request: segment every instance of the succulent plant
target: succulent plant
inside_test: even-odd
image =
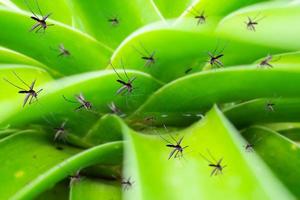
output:
[[[285,0],[213,0],[182,0],[178,1],[158,0],[111,0],[107,1],[87,0],[0,0],[0,71],[1,77],[0,92],[0,199],[70,199],[74,200],[113,199],[161,200],[170,199],[300,199],[300,152],[299,141],[300,91],[297,86],[300,82],[300,2]]]

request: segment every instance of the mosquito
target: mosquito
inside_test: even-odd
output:
[[[35,98],[36,102],[38,99],[37,100],[38,94],[44,89],[41,89],[37,91],[34,90],[34,85],[35,87],[36,80],[35,80],[29,85],[18,76],[16,72],[13,71],[13,73],[17,78],[20,81],[28,88],[27,90],[21,87],[20,87],[6,79],[7,78],[3,78],[4,80],[13,86],[21,90],[17,93],[24,94],[26,94],[25,98],[23,102],[23,107],[25,107],[25,106],[29,100],[29,104],[31,104]]]
[[[253,143],[248,143],[245,145],[244,145],[246,152],[252,152],[255,150],[253,149],[256,143],[262,139],[260,138]]]
[[[108,20],[109,24],[110,22],[112,26],[116,26],[119,25],[120,21],[119,21],[118,17],[111,17],[113,18],[109,18]]]
[[[260,19],[259,17],[259,13],[258,15],[253,18],[253,19],[248,16],[247,19],[248,17],[248,21],[243,22],[246,24],[248,30],[252,31],[256,31],[256,26],[259,24],[257,23],[265,17],[263,15]]]
[[[71,55],[70,51],[69,51],[65,48],[63,44],[60,44],[58,48],[59,52],[58,57],[65,56],[66,57]]]
[[[267,101],[265,107],[267,111],[273,112],[276,110],[274,109],[275,103],[271,101]]]
[[[208,63],[209,61],[209,63],[212,67],[215,66],[219,68],[223,67],[224,65],[220,59],[225,55],[223,53],[224,49],[219,53],[217,52],[217,48],[211,53],[212,52],[208,52],[209,58]]]
[[[279,60],[281,58],[279,57],[278,59],[274,60],[272,55],[268,55],[267,57],[262,60],[259,64],[259,67],[266,67],[264,66],[271,68],[273,68],[273,65],[269,63],[272,61],[275,62]]]
[[[54,129],[56,132],[54,136],[54,141],[59,140],[63,141],[64,142],[66,141],[67,137],[67,132],[65,128],[65,127],[67,120],[63,122],[60,126],[61,127],[55,127]]]
[[[78,171],[75,171],[77,172],[73,175],[71,175],[69,176],[70,180],[70,186],[71,186],[80,181],[82,177],[81,178],[80,171],[79,169]]]
[[[127,178],[129,179],[123,180],[122,179],[121,183],[123,186],[124,190],[128,190],[132,187],[135,182],[133,181],[131,181],[131,177]]]
[[[113,113],[117,115],[122,115],[122,111],[116,106],[114,102],[111,102],[111,103],[107,105],[111,111]]]
[[[187,74],[193,70],[193,68],[188,68],[185,72],[185,74]]]
[[[85,98],[81,92],[79,95],[75,95],[75,97],[77,101],[73,101],[68,99],[63,95],[63,97],[67,102],[74,103],[79,104],[77,103],[81,104],[80,106],[75,109],[75,111],[81,110],[81,109],[85,108],[87,110],[91,110],[92,108],[92,103],[88,102],[90,101],[85,100]]]
[[[31,12],[34,15],[30,17],[37,23],[35,24],[34,24],[30,30],[30,32],[35,30],[36,33],[38,33],[42,28],[45,33],[45,31],[49,26],[53,26],[55,24],[47,24],[46,20],[50,17],[52,13],[50,13],[44,16],[43,13],[42,13],[37,0],[35,0],[37,7],[42,18],[39,17],[34,13],[29,4],[27,1],[28,0],[24,0],[24,1],[28,8]]]
[[[119,79],[117,79],[117,82],[121,84],[122,86],[118,89],[116,93],[117,95],[121,94],[124,95],[132,93],[133,89],[134,89],[133,86],[133,82],[135,81],[136,77],[129,78],[128,74],[127,74],[124,66],[122,63],[123,70],[127,80],[126,82],[119,74],[114,67],[112,63],[110,63],[113,69],[117,75]]]
[[[145,65],[143,66],[147,67],[150,67],[156,63],[156,61],[155,56],[154,58],[156,52],[154,51],[150,53],[144,46],[141,42],[140,45],[144,51],[144,53],[139,50],[135,47],[132,47],[141,55],[141,59],[145,61]]]
[[[170,153],[168,159],[168,160],[172,158],[174,155],[174,159],[175,158],[183,157],[183,150],[189,146],[187,146],[182,147],[182,145],[181,144],[184,138],[185,137],[181,137],[178,141],[173,137],[171,136],[173,135],[170,135],[171,139],[176,143],[173,143],[171,142],[159,135],[164,141],[168,143],[168,144],[165,146],[173,149]],[[165,125],[164,127],[166,128]]]
[[[193,16],[194,14],[194,17],[197,21],[197,25],[202,24],[204,24],[206,21],[207,16],[205,16],[205,12],[204,9],[201,13],[193,7],[192,6],[192,10],[190,10],[190,12]]]
[[[209,164],[208,166],[214,168],[211,173],[210,176],[214,176],[213,175],[217,176],[218,174],[222,174],[223,169],[227,166],[225,165],[222,166],[221,163],[223,159],[224,158],[222,158],[217,161],[212,155],[208,149],[207,150],[208,154],[209,154],[213,161],[213,162],[211,161],[207,158],[201,154],[200,154],[202,158],[206,160]]]

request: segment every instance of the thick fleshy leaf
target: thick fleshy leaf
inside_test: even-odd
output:
[[[295,196],[299,198],[300,192],[298,187],[300,175],[297,171],[300,164],[300,146],[294,142],[269,129],[262,127],[252,127],[243,132],[243,135],[249,140],[250,144],[253,144],[255,150],[263,159],[269,166],[273,170],[276,175],[287,187]]]
[[[35,23],[28,15],[18,12],[2,8],[0,8],[0,25],[2,28],[0,38],[0,45],[19,52],[36,60],[44,64],[55,72],[55,76],[65,75],[100,69],[106,67],[109,62],[109,58],[111,54],[111,49],[93,39],[93,38],[70,27],[49,19],[47,22],[54,25],[47,28],[44,34],[42,30],[41,33],[28,32]],[[59,47],[63,43],[64,48],[70,52],[71,56],[59,56],[60,52]]]
[[[107,1],[91,0],[67,0],[72,9],[77,26],[93,36],[100,41],[104,43],[108,46],[112,48],[116,47],[132,32],[142,26],[151,22],[161,20],[158,14],[154,8],[151,1],[145,0],[111,0]],[[117,22],[111,21],[113,19],[117,19]]]
[[[188,6],[192,4],[193,0],[187,0],[175,1],[171,2],[167,0],[153,0],[153,2],[157,8],[163,15],[164,17],[169,18],[174,18],[180,16]]]
[[[282,1],[283,2],[271,2],[257,5],[247,8],[238,11],[228,16],[220,22],[217,33],[221,35],[226,36],[230,39],[233,39],[247,42],[255,44],[268,44],[272,47],[282,48],[282,49],[298,51],[300,47],[300,43],[294,42],[300,40],[300,28],[298,25],[298,19],[300,16],[300,3],[297,1],[286,2]],[[259,24],[254,25],[255,31],[249,30],[249,25],[247,28],[247,23],[249,22],[249,18],[253,21],[257,22]]]
[[[27,90],[29,85],[35,80],[37,80],[36,85],[38,87],[41,85],[53,80],[51,76],[43,69],[26,65],[18,64],[0,64],[0,90],[6,92],[0,92],[0,106],[2,103],[3,107],[4,108],[5,106],[3,105],[7,104],[14,98],[21,95],[17,93],[22,89],[19,89],[15,87],[6,81],[5,80],[5,79],[9,81],[19,87],[23,88]],[[27,85],[23,84],[14,73],[15,72]],[[5,113],[5,109],[4,109],[0,109],[3,114]]]
[[[5,183],[1,188],[1,198],[6,200],[9,196],[13,199],[31,199],[46,190],[51,188],[56,183],[60,181],[77,170],[96,164],[115,164],[120,163],[122,154],[122,142],[109,143],[80,152],[80,150],[69,146],[60,145],[60,148],[56,148],[51,139],[43,134],[29,131],[8,137],[0,142],[2,165],[0,166],[1,178]]]
[[[132,78],[137,77],[133,84],[133,89],[132,93],[125,95],[115,93],[123,86],[116,81],[118,78],[114,71],[108,71],[93,72],[72,76],[52,82],[38,88],[43,90],[38,97],[38,102],[25,106],[23,109],[19,99],[11,102],[3,109],[1,121],[3,125],[10,124],[14,127],[27,126],[28,122],[32,124],[37,123],[47,125],[54,135],[53,128],[58,127],[67,120],[65,128],[70,132],[78,136],[84,136],[96,122],[102,114],[111,112],[108,106],[112,101],[125,113],[130,113],[143,103],[147,98],[150,95],[162,85],[160,83],[148,75],[140,72],[127,70],[127,75]],[[73,95],[79,95],[81,92],[86,100],[92,103],[92,110],[90,111],[83,108],[76,111],[81,105]],[[126,80],[123,70],[117,72]],[[64,99],[63,96],[68,99]],[[74,102],[68,102],[69,100]]]
[[[62,181],[54,186],[51,190],[47,190],[47,191],[41,194],[34,199],[38,200],[65,200],[69,198],[69,182],[67,181]]]
[[[227,67],[244,64],[251,64],[256,60],[270,54],[281,53],[288,50],[281,48],[274,47],[268,43],[254,44],[247,41],[242,41],[230,38],[221,34],[216,35],[214,30],[216,25],[216,20],[210,19],[204,24],[197,26],[195,19],[185,19],[173,26],[168,26],[161,22],[149,25],[135,32],[126,39],[118,48],[114,53],[112,57],[112,61],[115,67],[122,68],[121,61],[126,68],[139,70],[150,74],[160,80],[167,82],[190,73],[196,72],[205,69],[218,68],[215,63],[213,66],[209,63],[210,59],[210,54],[215,56],[220,54],[224,55],[219,59],[221,63],[218,67]],[[154,61],[147,59],[153,55]]]
[[[36,15],[43,16],[47,15],[48,13],[52,13],[52,18],[65,24],[72,25],[72,16],[70,10],[65,1],[66,0],[11,0],[11,2],[12,2],[20,8],[28,11],[29,12],[33,11]],[[40,9],[42,13],[40,13],[39,9],[40,7]]]
[[[299,90],[296,86],[300,80],[300,69],[293,67],[278,67],[271,70],[257,69],[256,66],[246,66],[244,67],[230,68],[197,73],[176,80],[164,86],[154,93],[135,113],[132,118],[139,118],[146,115],[147,116],[152,115],[157,117],[157,121],[160,125],[162,122],[176,125],[189,123],[196,120],[200,114],[206,111],[215,103],[222,103],[238,101],[243,101],[263,97],[267,98],[280,97],[299,97]]]
[[[23,64],[28,65],[35,66],[43,68],[47,68],[44,65],[31,58],[17,52],[6,48],[0,47],[0,63],[3,64]]]
[[[226,115],[236,126],[240,128],[255,124],[259,124],[281,122],[298,122],[300,119],[299,115],[300,115],[300,98],[290,99],[282,99],[279,97],[276,98],[264,99],[251,101],[240,104],[234,106],[224,110]]]
[[[244,148],[245,142],[240,135],[230,124],[218,109],[215,107],[204,119],[188,128],[178,132],[177,136],[172,136],[178,139],[184,137],[181,143],[182,147],[189,146],[183,150],[183,158],[172,158],[168,160],[168,157],[172,149],[165,146],[164,140],[157,135],[144,135],[134,132],[129,133],[128,138],[128,144],[125,149],[125,176],[130,177],[134,183],[130,189],[124,193],[126,199],[142,199],[146,200],[155,199],[159,200],[168,199],[245,199],[294,199],[289,193],[273,175],[267,166],[254,154],[249,154]],[[221,166],[224,167],[222,172],[216,176],[209,176],[215,168],[208,165],[215,164],[222,158]],[[163,137],[174,142],[169,135],[160,135]],[[200,156],[206,156],[210,162]]]
[[[49,142],[49,139],[45,135],[30,131],[25,131],[25,132],[10,136],[0,141],[1,154],[0,158],[2,163],[0,167],[1,179],[3,183],[0,190],[0,195],[1,199],[7,199],[11,197],[21,190],[25,187],[29,187],[33,180],[39,177],[43,178],[42,174],[51,168],[62,162],[69,157],[79,152],[79,149],[63,146],[64,150],[61,151],[55,148],[55,146]],[[68,172],[72,174],[72,171]]]
[[[83,178],[83,180],[77,183],[73,184],[70,191],[70,195],[69,200],[80,200],[84,199],[89,200],[99,200],[97,199],[106,200],[121,200],[121,188],[120,183],[118,183],[114,181],[101,180],[97,179]]]

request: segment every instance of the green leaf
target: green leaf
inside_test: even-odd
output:
[[[35,66],[43,68],[47,68],[44,65],[31,58],[17,52],[6,48],[0,47],[0,63],[3,64],[23,64],[28,65]]]
[[[102,144],[108,142],[122,140],[122,125],[119,118],[118,118],[114,115],[105,115],[99,119],[88,132],[84,138],[82,139],[87,143],[96,145],[97,144]]]
[[[29,32],[30,28],[35,24],[34,20],[30,19],[29,15],[6,9],[0,7],[0,26],[2,27],[0,39],[0,45],[19,52],[44,64],[55,72],[54,76],[66,75],[104,68],[109,62],[109,58],[111,54],[111,49],[93,39],[93,38],[70,27],[49,19],[47,22],[54,25],[47,28],[45,33],[41,33]],[[59,44],[63,44],[66,49],[71,52],[71,56],[67,57],[62,56],[58,57],[59,53]]]
[[[110,47],[113,48],[117,47],[125,37],[129,35],[130,33],[146,24],[160,19],[153,6],[151,2],[147,0],[121,0],[123,1],[115,0],[106,1],[90,0],[68,0],[68,2],[71,7],[74,14],[74,17],[78,24],[77,26],[81,27],[85,31],[90,34],[98,40]],[[117,18],[119,22],[116,26],[107,20]]]
[[[300,49],[300,44],[294,41],[300,40],[300,28],[298,25],[298,20],[297,20],[300,16],[300,3],[295,1],[288,3],[283,1],[281,2],[272,2],[261,4],[255,5],[235,12],[225,18],[221,21],[217,30],[216,30],[218,34],[228,37],[230,39],[238,40],[260,45],[261,44],[267,44],[273,48],[279,48],[292,51],[296,51]],[[250,31],[245,23],[248,22],[248,16],[252,19],[257,18],[256,20],[261,19],[255,27],[257,31]]]
[[[218,109],[215,106],[207,115],[204,119],[188,128],[177,133],[174,137],[179,138],[184,136],[181,146],[189,146],[183,151],[184,159],[174,158],[168,160],[168,156],[172,149],[165,146],[164,140],[156,135],[144,135],[132,131],[127,135],[128,143],[125,147],[125,177],[132,177],[131,180],[135,182],[131,188],[124,193],[126,199],[156,199],[160,200],[167,199],[247,199],[293,199],[290,193],[281,184],[265,165],[255,154],[251,155],[246,152],[244,148],[245,142],[240,135],[230,124]],[[205,159],[200,156],[201,154],[210,159],[207,149],[218,160],[223,158],[221,165],[227,165],[223,170],[223,174],[211,177],[210,175],[213,169]],[[164,135],[160,136],[169,140],[170,136]],[[213,160],[210,162],[218,162]]]
[[[278,67],[271,70],[262,70],[258,69],[254,66],[247,66],[243,67],[230,68],[197,73],[176,80],[164,86],[157,91],[133,114],[132,119],[139,118],[149,115],[157,116],[158,124],[165,123],[180,125],[189,123],[196,120],[200,114],[206,111],[215,103],[222,103],[238,101],[243,101],[256,98],[271,98],[275,95],[279,97],[299,97],[299,91],[295,86],[300,82],[300,72],[299,68],[291,67]],[[248,116],[248,119],[252,116]]]
[[[254,144],[254,149],[264,160],[274,172],[278,178],[282,181],[292,193],[299,198],[300,192],[298,187],[298,183],[300,178],[300,174],[296,173],[300,164],[300,146],[294,142],[269,129],[262,127],[252,127],[243,132],[243,135],[248,139],[251,144]]]
[[[79,150],[72,147],[61,145],[62,150],[56,149],[51,140],[44,135],[29,131],[8,137],[0,142],[1,154],[2,163],[0,172],[2,179],[6,184],[3,185],[0,190],[2,199],[6,199],[10,197],[13,199],[31,199],[47,189],[52,187],[53,185],[77,170],[86,167],[97,164],[120,164],[122,155],[122,143],[120,142],[109,143],[86,150],[79,153]]]
[[[0,199],[7,199],[15,195],[24,188],[29,188],[32,183],[40,176],[40,179],[45,179],[42,174],[71,156],[79,152],[79,150],[72,147],[67,147],[64,145],[64,150],[61,151],[56,149],[54,145],[50,143],[48,138],[41,134],[31,131],[23,131],[22,133],[16,134],[8,137],[0,141],[0,154],[1,164],[0,168],[1,180],[3,183],[0,189]],[[33,192],[35,188],[31,188]],[[42,192],[40,191],[34,191],[37,192]]]
[[[32,0],[11,0],[11,2],[12,2],[20,8],[24,10],[26,10],[31,13],[30,9],[37,15],[43,15],[44,16],[50,13],[52,13],[51,19],[52,18],[65,24],[72,25],[72,17],[70,9],[67,5],[65,1],[66,0],[44,0],[40,1]],[[40,7],[42,14],[39,11],[38,6]],[[25,2],[29,2],[27,6]],[[29,4],[30,8],[28,6]]]
[[[155,6],[157,6],[157,9],[162,13],[164,17],[169,18],[174,18],[180,16],[184,11],[193,1],[191,0],[187,0],[175,1],[171,2],[167,0],[153,0],[154,7]]]
[[[0,64],[0,75],[1,73],[0,80],[0,89],[6,92],[1,92],[0,95],[0,105],[3,105],[3,108],[7,107],[5,105],[9,106],[9,104],[12,104],[11,99],[22,96],[17,92],[21,90],[13,86],[4,80],[5,79],[9,80],[9,81],[18,86],[25,89],[29,88],[21,82],[13,73],[13,72],[18,73],[16,74],[29,85],[34,81],[32,80],[38,79],[36,83],[37,88],[41,85],[53,80],[51,76],[43,69],[26,65],[18,64]],[[5,109],[1,109],[2,114],[0,114],[1,115],[5,114]],[[22,103],[22,101],[19,102]]]
[[[121,60],[126,68],[139,70],[148,73],[162,81],[168,82],[185,75],[190,68],[190,73],[200,71],[205,67],[204,69],[212,68],[209,62],[210,57],[208,53],[221,53],[225,55],[220,59],[225,68],[237,65],[254,63],[253,61],[265,56],[269,53],[273,54],[286,51],[286,48],[277,48],[267,43],[256,44],[246,41],[242,41],[219,34],[215,34],[215,29],[217,21],[214,19],[209,19],[206,24],[197,27],[195,19],[184,19],[173,26],[167,25],[161,22],[149,25],[135,32],[126,39],[118,48],[114,53],[112,57],[112,61],[115,67],[121,68]],[[149,56],[154,53],[155,63],[147,66],[145,60],[140,57],[145,56]]]
[[[136,80],[132,83],[134,88],[131,94],[123,95],[117,95],[116,92],[122,85],[116,81],[118,78],[114,71],[106,70],[107,71],[93,72],[71,76],[47,84],[38,88],[43,88],[43,90],[38,97],[38,102],[26,106],[22,109],[22,103],[20,99],[11,102],[3,111],[1,120],[3,125],[10,124],[14,127],[28,126],[28,123],[32,124],[36,123],[46,125],[53,132],[53,127],[59,127],[62,122],[67,120],[66,128],[73,134],[80,137],[85,135],[96,122],[102,114],[109,113],[111,112],[107,105],[112,102],[113,102],[126,114],[130,113],[143,103],[147,98],[150,95],[162,85],[150,76],[144,73],[128,70],[126,74],[130,77],[136,77]],[[63,97],[64,96],[69,99],[76,102],[74,95],[78,95],[82,92],[86,100],[91,102],[93,107],[92,113],[84,109],[82,109],[76,112],[75,109],[79,107],[81,104],[67,102]],[[118,73],[126,80],[123,70],[119,70]]]
[[[69,183],[66,181],[62,181],[54,186],[54,187],[49,190],[48,190],[41,194],[37,197],[34,199],[39,200],[65,200],[69,198]]]
[[[120,184],[114,181],[101,180],[97,179],[83,178],[80,182],[76,183],[71,186],[70,196],[69,199],[72,200],[83,200],[81,199],[90,200],[99,200],[97,199],[106,200],[121,200],[121,189]]]
[[[299,116],[300,112],[299,113],[300,105],[300,98],[290,99],[286,99],[274,98],[272,99],[263,99],[246,102],[232,107],[224,110],[226,115],[237,127],[242,128],[250,125],[257,124],[271,123],[280,122],[297,122],[300,120]],[[273,103],[273,111],[267,108],[267,103]]]

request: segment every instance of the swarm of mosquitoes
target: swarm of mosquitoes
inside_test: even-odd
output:
[[[27,104],[31,105],[34,101],[38,101],[38,95],[44,89],[35,90],[35,86],[36,80],[33,80],[29,86],[17,73],[13,71],[14,76],[25,86],[21,87],[5,78],[4,79],[6,82],[20,90],[18,93],[26,95],[23,101],[23,108]],[[35,31],[35,33],[43,32],[44,33],[49,26],[55,25],[47,23],[47,19],[51,16],[51,13],[44,15],[41,10],[37,0],[34,0],[40,15],[40,17],[34,12],[27,0],[23,0],[32,14],[31,19],[35,21],[35,24],[30,28],[30,32]],[[122,65],[125,76],[125,79],[118,73],[112,63],[110,63],[118,78],[116,81],[120,84],[120,88],[116,91],[116,95],[126,95],[132,93],[134,88],[133,83],[136,79],[136,77],[130,78],[127,73],[123,64]],[[175,158],[183,158],[183,151],[189,146],[183,146],[182,144],[184,137],[177,140],[172,136],[170,135],[171,141],[159,135],[166,143],[166,147],[173,149],[169,154],[168,159]],[[211,176],[222,174],[223,170],[227,165],[222,165],[223,158],[216,160],[207,148],[207,152],[211,159],[208,159],[205,155],[200,154],[201,157],[209,163],[208,166],[213,168],[211,174]],[[78,104],[73,111],[78,111],[84,109],[88,111],[92,111],[92,103],[86,99],[82,93],[74,96],[76,101],[66,98],[63,94],[63,98],[69,103]],[[155,51],[149,52],[141,42],[140,44],[142,50],[135,47],[133,47],[140,55],[142,60],[145,62],[144,67],[150,67],[156,63]],[[221,59],[224,55],[223,52],[224,49],[218,52],[217,48],[212,52],[208,52],[209,59],[208,62],[211,66],[222,67],[224,66]],[[55,127],[54,141],[65,141],[67,137],[67,131],[65,127],[68,120],[64,120],[59,127]],[[189,11],[197,21],[197,25],[206,23],[207,17],[204,10],[200,12],[193,7]],[[255,31],[259,21],[260,21],[265,17],[258,17],[261,15],[259,14],[253,18],[248,17],[245,23],[248,30]],[[273,55],[269,55],[259,63],[259,67],[266,67],[273,68],[273,65],[269,63],[273,60]],[[123,112],[119,109],[113,101],[107,105],[113,114],[123,115]],[[63,44],[60,44],[58,48],[59,53],[58,57],[71,55],[70,51],[65,48]],[[130,178],[122,180],[121,183],[126,191],[133,186],[134,182]],[[79,169],[74,175],[70,176],[70,185],[80,181],[81,177]],[[119,25],[120,21],[118,17],[116,16],[110,18],[107,20],[111,25],[115,26]],[[270,111],[274,112],[274,106],[275,104],[270,101],[266,103],[266,109]],[[244,147],[247,152],[252,152],[253,150],[254,144],[247,143]],[[192,68],[185,71],[186,74],[190,72]],[[154,120],[151,116],[147,121]]]

